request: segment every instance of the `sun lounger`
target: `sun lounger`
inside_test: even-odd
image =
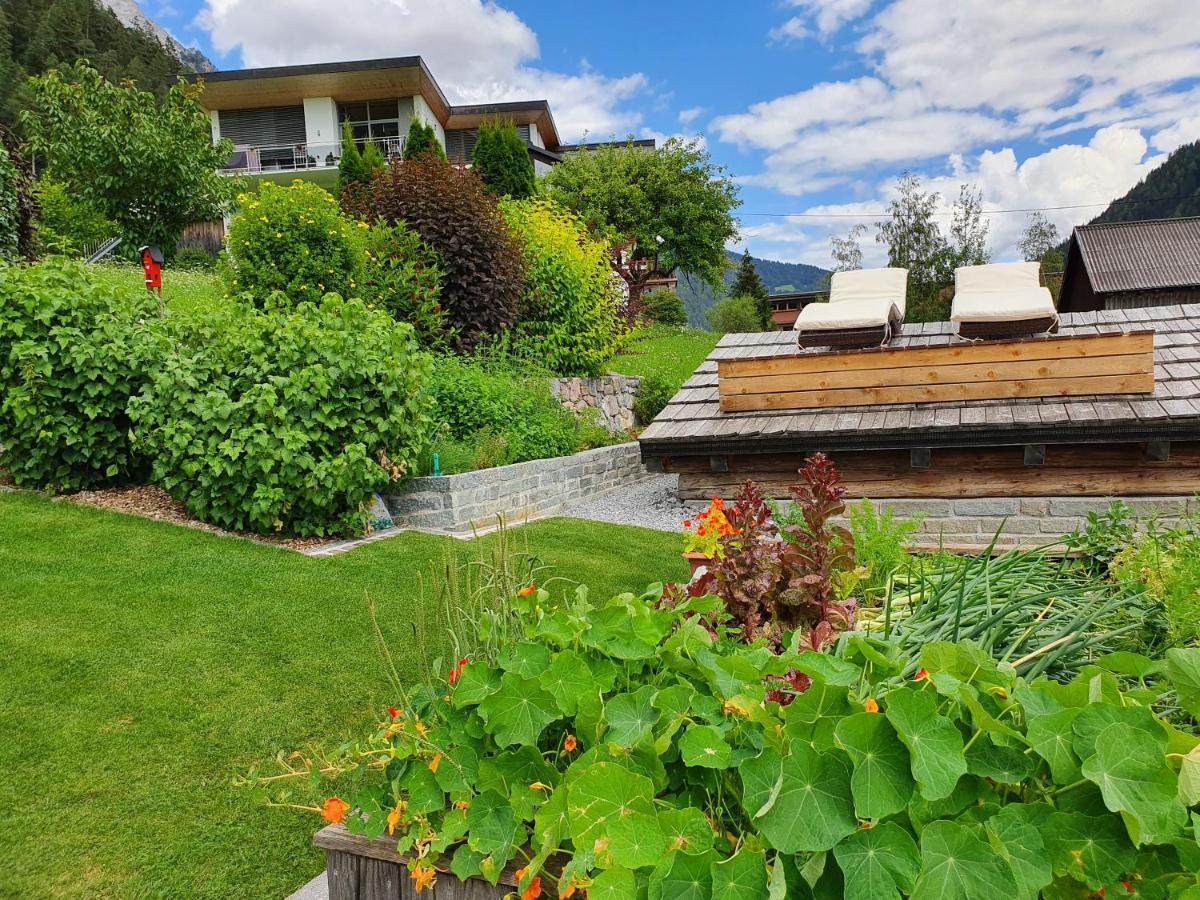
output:
[[[800,313],[794,325],[800,348],[823,347],[846,348],[886,344],[901,329],[904,320],[908,270],[895,268],[833,272],[828,303],[809,303]]]
[[[1039,262],[1022,263],[994,264],[958,268],[955,273],[955,293],[952,305],[951,320],[958,325],[958,336],[970,339],[993,338],[1008,338],[1057,331],[1058,315],[1050,291],[1039,283]]]

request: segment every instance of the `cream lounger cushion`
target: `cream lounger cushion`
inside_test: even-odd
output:
[[[956,293],[953,300],[951,322],[1002,322],[1049,318],[1057,320],[1057,314],[1050,291],[1043,287],[1035,287],[971,293]]]
[[[1011,290],[1028,288],[1035,289],[1040,287],[1038,262],[1019,262],[962,267],[955,269],[955,287],[956,293],[974,294],[980,292],[1007,292]]]
[[[908,270],[900,268],[878,268],[870,269],[836,272],[832,275],[829,301],[831,305],[870,299],[871,300],[885,299],[894,303],[902,319],[906,310],[906,294]]]
[[[810,303],[802,309],[793,327],[798,332],[880,327],[892,321],[903,320],[902,310],[890,299],[877,297],[826,303]]]

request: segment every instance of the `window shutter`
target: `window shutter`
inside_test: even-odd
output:
[[[306,142],[306,130],[303,106],[239,110],[222,110],[220,114],[220,134],[239,147],[261,147],[289,146]]]

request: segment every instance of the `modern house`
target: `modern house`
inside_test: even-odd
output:
[[[289,181],[299,176],[328,186],[334,182],[341,151],[341,126],[348,119],[360,144],[372,139],[388,157],[401,155],[412,117],[432,126],[452,163],[469,164],[480,125],[493,120],[511,121],[528,143],[529,153],[539,174],[562,159],[562,153],[585,149],[592,145],[562,145],[548,102],[543,100],[452,106],[420,56],[398,58],[211,72],[188,76],[204,85],[201,101],[211,116],[213,141],[226,137],[236,148],[224,171],[263,179]]]
[[[1063,312],[1138,308],[1200,302],[1200,217],[1085,225],[1075,228],[1068,246],[1058,307]]]

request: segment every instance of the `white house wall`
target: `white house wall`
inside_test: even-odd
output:
[[[437,135],[440,144],[444,148],[446,143],[445,132],[443,126],[422,96],[417,95],[413,97],[414,109],[414,115],[425,124],[432,125]]]
[[[340,126],[337,119],[337,104],[331,97],[319,97],[317,98],[305,98],[303,102],[307,144],[312,146],[337,144],[340,140]]]

